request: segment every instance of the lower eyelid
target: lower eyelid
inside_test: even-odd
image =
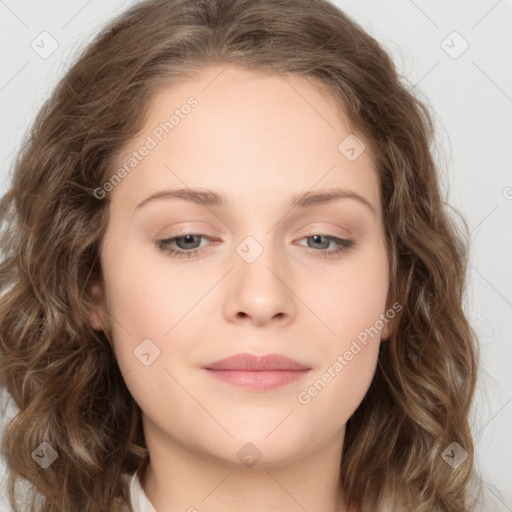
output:
[[[193,258],[197,255],[205,253],[213,246],[218,245],[221,240],[203,233],[194,233],[189,231],[185,233],[179,233],[174,236],[154,241],[158,248],[172,258]],[[311,255],[326,258],[335,257],[346,251],[350,250],[354,246],[354,241],[336,236],[318,232],[307,233],[300,238],[294,240],[301,241],[316,235],[324,237],[334,243],[332,248],[318,249],[301,244],[295,244],[304,248],[305,251]],[[207,240],[208,242],[202,246],[187,250],[174,246],[176,239],[183,237],[187,235],[194,235],[202,240]]]

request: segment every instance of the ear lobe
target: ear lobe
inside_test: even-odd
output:
[[[394,328],[395,322],[395,314],[388,316],[388,312],[393,308],[387,304],[386,311],[383,321],[384,325],[381,332],[381,341],[388,341]]]
[[[89,321],[94,330],[101,331],[105,331],[107,324],[107,307],[105,297],[104,288],[99,279],[94,279],[91,283],[88,288],[89,293],[94,303],[94,311],[89,314]]]
[[[389,320],[391,321],[386,322],[381,332],[381,341],[388,341],[388,338],[389,340],[392,329],[392,320]]]

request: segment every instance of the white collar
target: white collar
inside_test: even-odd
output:
[[[133,512],[157,512],[156,510],[146,495],[142,487],[136,472],[130,477],[129,483],[130,497],[131,506],[132,506]]]

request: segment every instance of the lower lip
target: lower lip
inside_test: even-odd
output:
[[[304,377],[310,370],[292,371],[279,370],[273,371],[249,371],[227,370],[216,370],[206,369],[207,372],[215,378],[239,387],[255,390],[268,390],[277,388],[298,380]]]

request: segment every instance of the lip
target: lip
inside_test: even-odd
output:
[[[309,370],[311,368],[287,357],[276,354],[272,354],[261,356],[246,353],[235,355],[206,365],[204,368],[214,370],[261,371],[274,371],[279,370],[296,371]]]
[[[239,387],[256,390],[268,390],[283,386],[302,378],[312,369],[292,359],[276,354],[271,354],[263,356],[257,356],[249,354],[238,354],[209,364],[203,367],[212,377]]]

